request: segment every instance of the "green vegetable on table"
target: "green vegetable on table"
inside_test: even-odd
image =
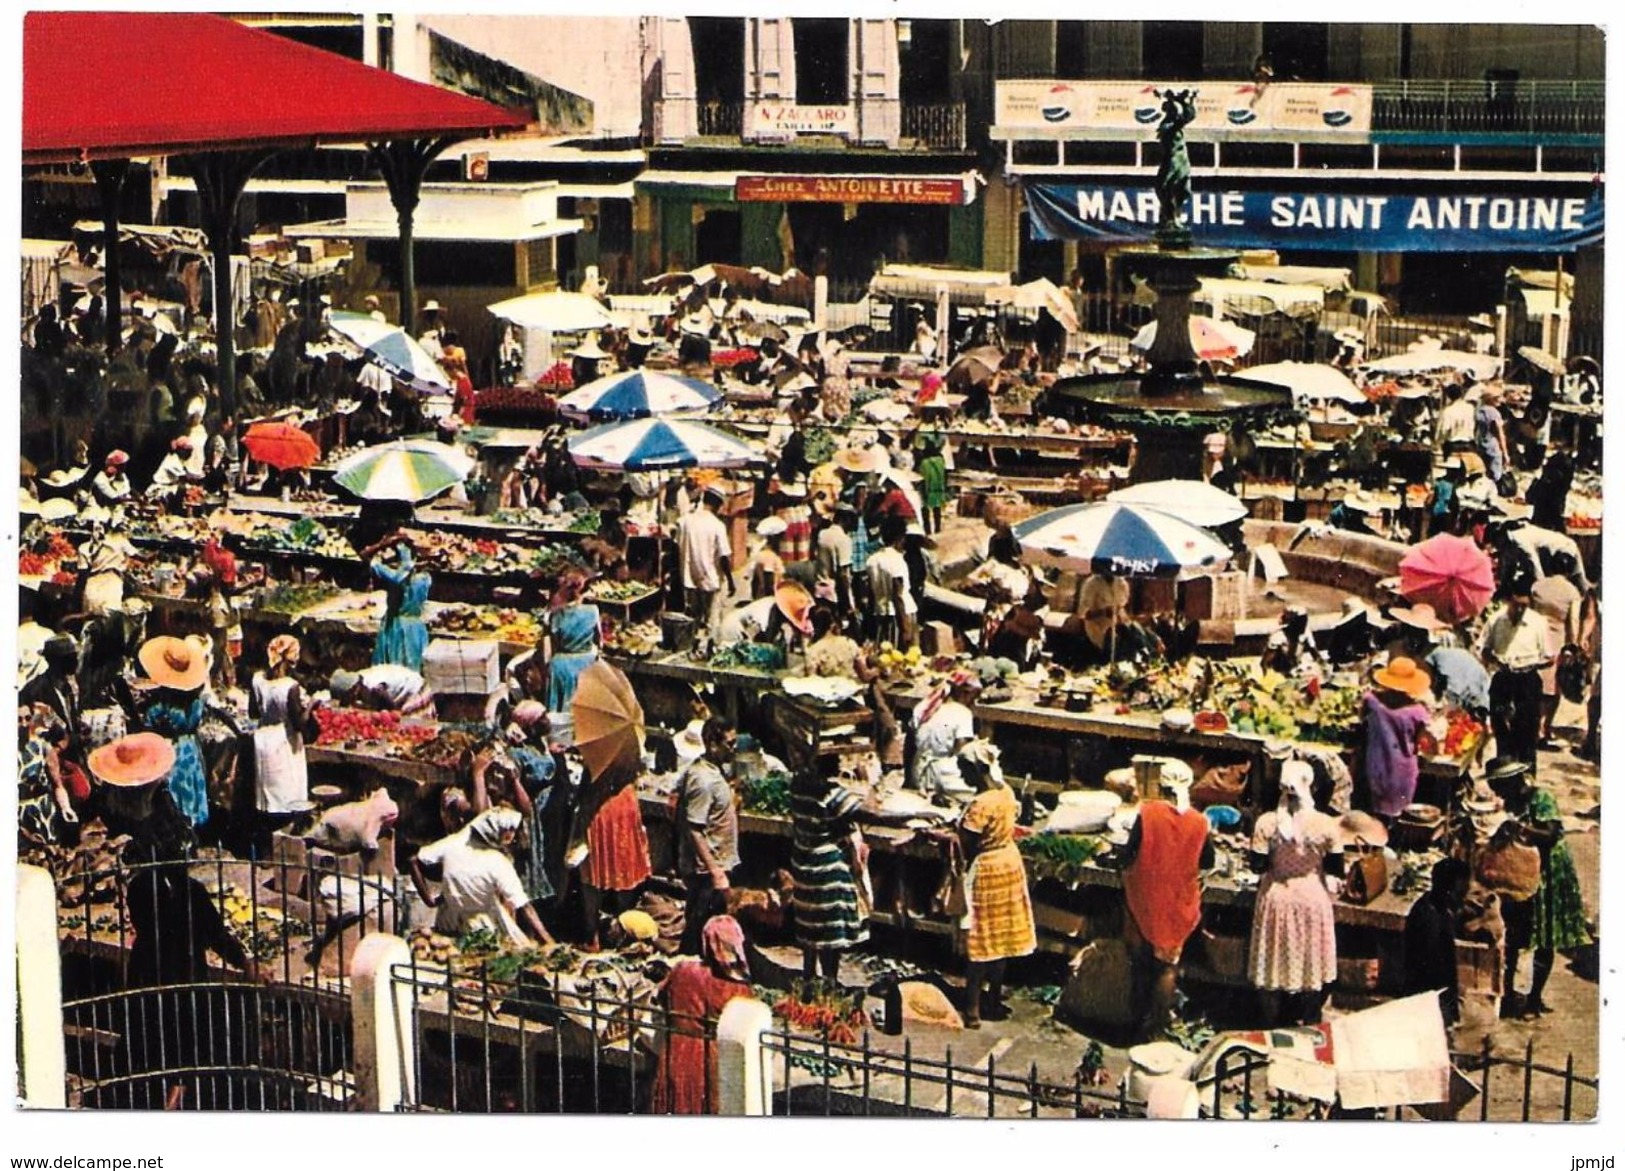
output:
[[[1101,837],[1081,834],[1034,834],[1018,840],[1017,846],[1033,879],[1051,878],[1070,886],[1076,885],[1082,880],[1085,870],[1094,859],[1109,847]]]
[[[746,781],[741,788],[741,805],[748,811],[765,815],[787,816],[790,811],[790,778],[786,773],[775,771],[753,780]]]

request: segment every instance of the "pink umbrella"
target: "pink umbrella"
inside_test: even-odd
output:
[[[1400,594],[1414,602],[1428,602],[1442,619],[1452,623],[1469,620],[1482,612],[1495,592],[1494,568],[1489,557],[1471,538],[1442,534],[1422,542],[1407,553],[1400,563]]]
[[[1197,316],[1189,318],[1191,341],[1198,358],[1207,361],[1232,360],[1251,351],[1256,335],[1251,331],[1227,321]],[[1142,352],[1150,351],[1154,343],[1158,324],[1154,321],[1142,328],[1130,342],[1131,347]]]

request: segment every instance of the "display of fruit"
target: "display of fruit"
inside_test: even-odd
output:
[[[437,730],[433,725],[404,721],[399,712],[323,706],[316,709],[315,714],[319,730],[316,745],[327,745],[347,743],[362,743],[386,749],[405,749],[435,738]]]
[[[885,641],[881,646],[876,662],[878,667],[888,676],[896,678],[909,677],[920,673],[923,667],[923,656],[917,645],[904,651]]]
[[[550,391],[567,391],[575,388],[570,362],[558,362],[537,379],[535,385],[539,390]]]
[[[543,387],[539,381],[537,389],[518,387],[498,387],[479,392],[476,401],[477,412],[498,412],[531,413],[550,416],[556,412],[556,399],[547,389],[567,389],[568,387]],[[568,368],[564,373],[568,380]]]
[[[807,983],[775,1002],[771,1012],[792,1029],[825,1037],[832,1044],[855,1045],[870,1023],[863,1009],[861,995],[845,994]]]
[[[601,602],[625,602],[637,600],[647,596],[653,592],[653,588],[646,583],[635,581],[620,582],[602,579],[593,584],[587,591],[587,597],[591,600]]]
[[[1457,709],[1448,713],[1446,737],[1441,745],[1444,755],[1454,758],[1460,758],[1471,754],[1481,744],[1485,731],[1484,725],[1464,711]]]
[[[51,531],[38,539],[24,544],[19,554],[19,575],[33,577],[56,577],[62,563],[76,561],[79,552],[74,544],[59,532]]]
[[[713,369],[730,369],[738,365],[754,363],[758,360],[760,356],[757,350],[747,347],[713,351],[710,361]]]
[[[639,658],[650,656],[661,648],[662,633],[658,623],[646,622],[617,628],[606,638],[606,645],[621,654]]]
[[[343,592],[336,586],[324,582],[304,584],[285,584],[272,587],[260,597],[258,609],[276,614],[295,615],[338,597]]]
[[[320,522],[310,517],[300,517],[290,524],[285,518],[257,517],[245,541],[249,547],[280,551],[304,553],[339,558],[348,558],[354,555],[350,543],[340,534],[329,529]]]

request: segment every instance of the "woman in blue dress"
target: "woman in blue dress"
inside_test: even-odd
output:
[[[208,679],[210,664],[205,648],[195,640],[162,636],[149,639],[138,652],[138,662],[156,688],[143,717],[144,728],[173,742],[176,760],[166,782],[177,807],[194,828],[208,821],[210,814],[207,774],[198,732],[205,715],[204,687]]]
[[[380,624],[372,658],[372,665],[395,664],[421,673],[429,633],[423,619],[423,610],[430,591],[432,577],[415,562],[411,543],[397,532],[374,549],[370,564],[372,576],[386,592],[385,612]],[[391,547],[395,555],[393,564],[387,559]]]
[[[585,577],[578,573],[566,573],[560,580],[551,602],[547,634],[549,661],[548,710],[568,714],[580,674],[599,658],[601,646],[600,613],[596,606],[581,600],[587,583]]]

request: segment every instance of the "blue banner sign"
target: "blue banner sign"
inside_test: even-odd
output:
[[[1422,192],[1371,192],[1198,190],[1192,197],[1186,216],[1199,245],[1219,247],[1378,252],[1566,252],[1603,241],[1604,209],[1601,188],[1555,195],[1548,189],[1528,192],[1499,190],[1493,193],[1454,186]],[[1124,243],[1149,241],[1159,220],[1158,200],[1152,187],[1028,181],[1026,189],[1034,239]]]

